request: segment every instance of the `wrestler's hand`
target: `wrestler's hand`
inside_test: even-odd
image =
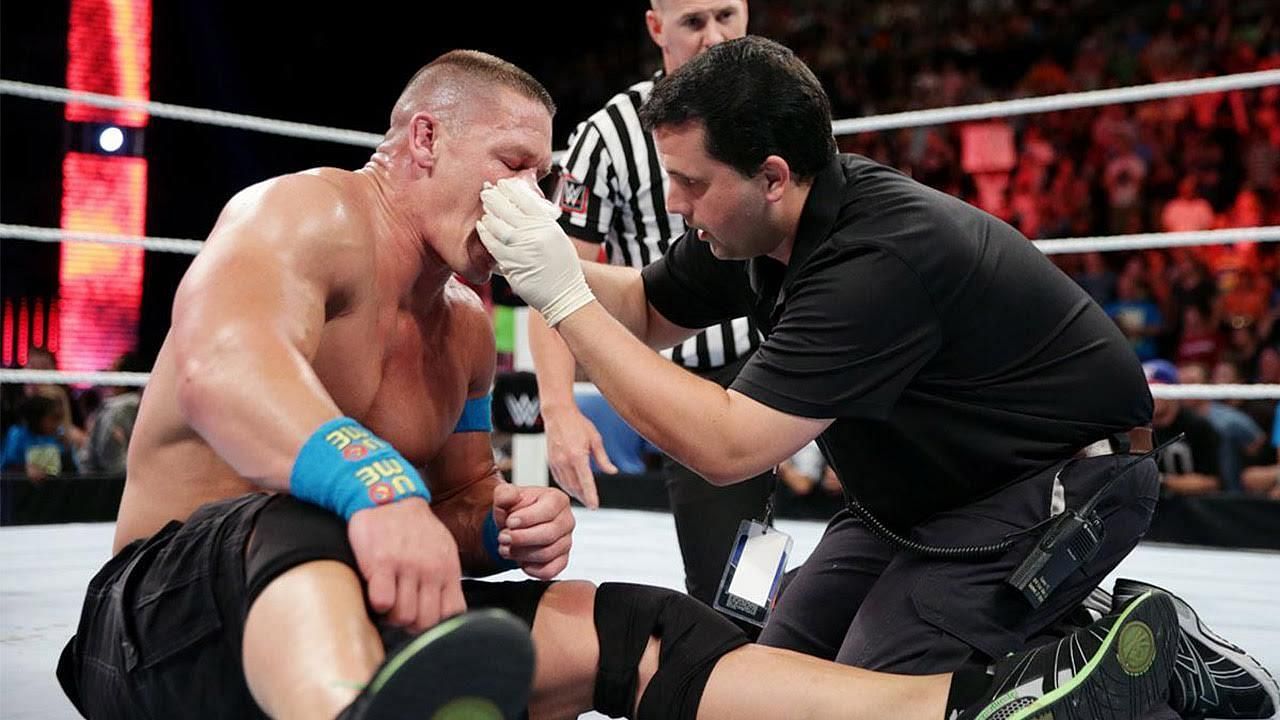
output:
[[[375,612],[385,613],[388,621],[395,625],[421,631],[433,626],[441,620],[465,611],[466,607],[461,588],[461,571],[458,550],[452,535],[434,514],[425,500],[415,497],[355,512],[348,522],[348,536],[362,575],[366,578],[369,603]]]
[[[544,580],[552,579],[567,567],[575,524],[568,497],[562,492],[554,488],[517,486],[501,482],[494,490],[493,517],[499,529],[498,544],[500,555],[517,563],[526,574]]]
[[[612,475],[618,470],[610,461],[599,433],[593,424],[573,404],[554,412],[543,408],[548,454],[548,464],[557,483],[564,491],[590,508],[599,508],[599,500],[590,461],[593,457],[601,470]]]
[[[550,327],[555,327],[561,320],[592,301],[594,297],[584,278],[576,248],[557,223],[560,212],[556,206],[542,197],[531,184],[516,178],[506,178],[480,192],[485,212],[477,226],[479,236],[513,290],[541,314]]]

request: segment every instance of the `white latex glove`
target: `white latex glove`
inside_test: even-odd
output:
[[[513,178],[499,180],[496,186],[487,185],[480,193],[485,213],[476,226],[479,236],[513,290],[544,317],[549,326],[554,327],[567,316],[594,300],[594,296],[585,281],[575,247],[556,222],[561,212],[556,206],[541,196],[529,183]]]

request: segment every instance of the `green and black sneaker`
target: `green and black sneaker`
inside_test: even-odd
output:
[[[513,720],[525,713],[534,673],[534,653],[529,627],[506,611],[489,609],[469,612],[444,621],[405,644],[389,655],[357,698],[338,716],[338,720],[399,720],[412,717],[427,720]]]
[[[1122,612],[1107,616],[1059,641],[1001,659],[993,668],[993,684],[985,700],[957,716],[962,720],[1124,720],[1141,717],[1150,708],[1166,697],[1177,649],[1178,622],[1173,601],[1165,594],[1145,593],[1126,606]]]
[[[1280,706],[1280,686],[1264,666],[1238,646],[1218,635],[1205,624],[1189,603],[1175,595],[1153,585],[1138,580],[1116,579],[1113,607],[1117,612],[1133,599],[1145,592],[1159,592],[1167,594],[1173,600],[1180,629],[1177,656],[1170,692],[1169,704],[1182,718],[1262,719],[1275,717]]]

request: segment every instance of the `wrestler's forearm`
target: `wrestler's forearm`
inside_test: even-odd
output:
[[[494,488],[505,481],[496,469],[491,474],[460,489],[437,493],[431,504],[433,512],[451,533],[457,544],[463,574],[476,577],[492,574],[499,570],[486,551],[483,540],[483,527],[487,516],[493,507]]]
[[[681,463],[715,484],[732,484],[772,466],[777,460],[770,462],[759,456],[757,447],[744,452],[730,422],[730,395],[717,384],[700,378],[668,361],[644,346],[597,303],[591,303],[568,317],[557,327],[578,361],[612,406],[635,430]]]
[[[288,491],[293,464],[306,440],[321,424],[342,414],[300,351],[266,333],[247,329],[243,331],[229,330],[205,341],[193,343],[179,351],[178,402],[187,422],[238,474],[261,487],[279,491]]]

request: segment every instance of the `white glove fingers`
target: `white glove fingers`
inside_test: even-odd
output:
[[[515,228],[508,222],[502,218],[490,213],[486,213],[481,218],[478,225],[483,227],[492,236],[493,240],[504,247],[511,242],[515,233]]]
[[[532,217],[539,217],[554,220],[559,218],[560,211],[554,204],[544,198],[527,183],[515,178],[506,178],[499,181],[496,189],[523,213]]]
[[[498,188],[482,190],[481,195],[482,204],[487,214],[503,218],[509,224],[520,224],[525,214]],[[504,236],[499,234],[500,238]]]
[[[502,244],[484,224],[484,217],[476,223],[476,231],[486,249],[497,259],[496,249],[500,251],[504,246]]]

